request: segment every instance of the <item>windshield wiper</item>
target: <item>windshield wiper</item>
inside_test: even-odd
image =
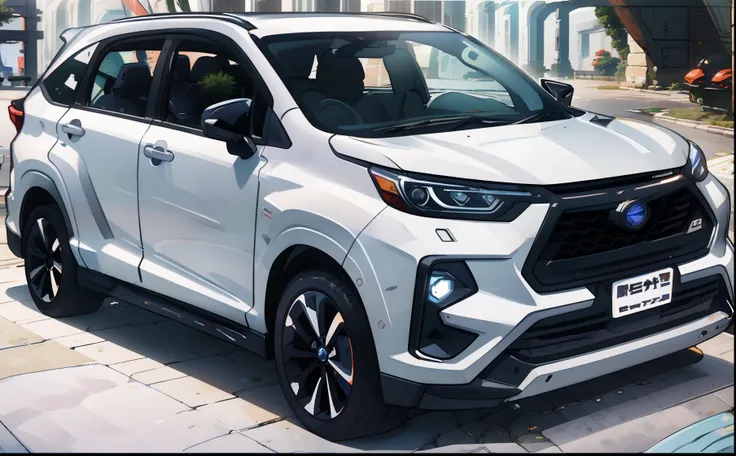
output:
[[[550,114],[546,112],[542,112],[542,113],[535,114],[514,122],[510,124],[513,125],[529,123],[530,123],[544,120],[550,116]]]
[[[457,122],[460,123],[453,128],[456,128],[471,123],[479,123],[487,125],[506,124],[509,122],[507,121],[478,116],[453,116],[451,117],[443,117],[427,119],[382,127],[376,129],[373,131],[388,133],[396,132],[420,127]]]

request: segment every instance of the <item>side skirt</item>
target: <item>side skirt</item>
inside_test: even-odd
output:
[[[105,294],[125,302],[129,303],[171,319],[233,344],[237,345],[266,359],[270,359],[272,354],[265,335],[211,313],[195,307],[118,280],[95,271],[80,267],[77,272],[77,279],[80,287],[87,290]]]

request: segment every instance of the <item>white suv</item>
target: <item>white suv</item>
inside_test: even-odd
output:
[[[416,16],[395,14],[280,14],[224,15],[183,14],[127,19],[64,33],[66,44],[32,92],[9,108],[18,133],[12,144],[12,167],[6,224],[10,248],[24,259],[30,291],[38,308],[48,316],[63,317],[95,311],[107,295],[146,307],[275,359],[279,380],[290,406],[307,428],[328,439],[354,438],[393,427],[408,408],[457,409],[488,407],[580,382],[695,345],[725,330],[733,316],[733,245],[725,238],[730,210],[727,189],[708,173],[702,151],[694,144],[657,125],[593,114],[570,107],[571,86],[543,80],[544,89],[498,54],[468,35]]]

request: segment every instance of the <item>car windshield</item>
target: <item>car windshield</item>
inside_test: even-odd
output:
[[[316,127],[324,131],[355,136],[374,137],[436,132],[565,119],[571,116],[532,80],[507,60],[471,38],[455,32],[343,32],[275,35],[258,40],[259,46],[275,68],[309,121]]]

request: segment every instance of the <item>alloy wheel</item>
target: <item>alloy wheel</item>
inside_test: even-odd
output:
[[[62,263],[61,248],[58,236],[50,223],[44,218],[38,218],[29,231],[30,238],[27,246],[26,259],[30,288],[37,297],[45,302],[50,302],[57,296],[62,276]]]
[[[298,296],[291,305],[286,316],[282,341],[283,355],[282,359],[287,380],[299,404],[311,415],[322,420],[334,419],[344,410],[353,388],[354,364],[352,344],[347,331],[347,327],[335,303],[323,293],[316,291],[308,291]]]

